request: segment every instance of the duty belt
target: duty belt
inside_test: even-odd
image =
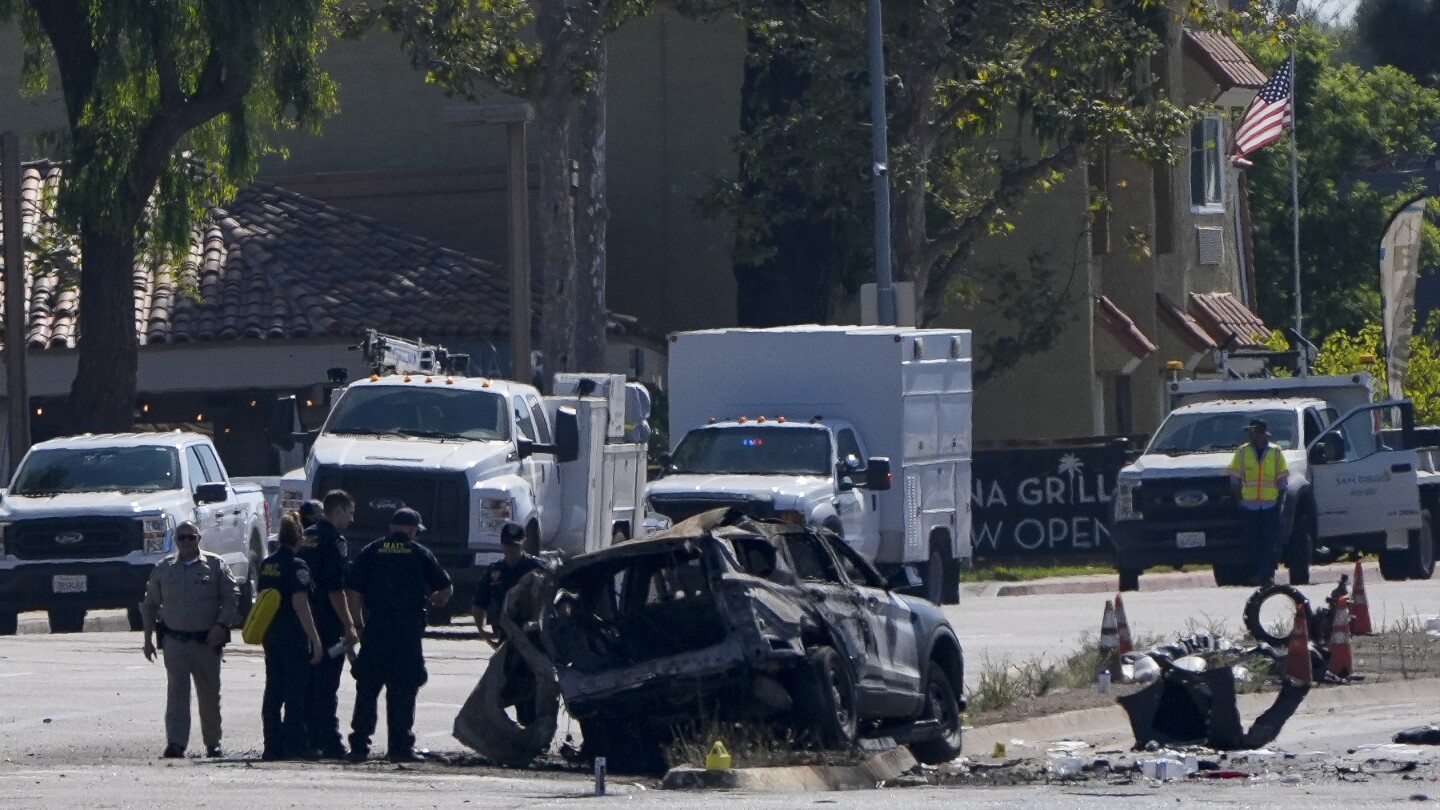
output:
[[[203,643],[208,640],[209,630],[197,631],[181,631],[170,629],[162,622],[157,622],[156,629],[159,635],[163,638],[169,637],[184,641],[191,641],[199,643]]]

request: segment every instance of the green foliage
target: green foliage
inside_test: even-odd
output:
[[[1329,335],[1320,347],[1314,369],[1315,374],[1348,374],[1362,371],[1371,373],[1377,379],[1376,396],[1383,398],[1387,389],[1388,371],[1383,342],[1383,329],[1378,322],[1370,321],[1354,332],[1340,330]],[[1440,424],[1440,343],[1435,336],[1440,328],[1440,316],[1433,317],[1421,334],[1413,336],[1409,343],[1409,357],[1402,389],[1406,397],[1414,401],[1417,424]]]
[[[1375,63],[1394,66],[1431,87],[1440,87],[1440,51],[1435,46],[1440,40],[1440,2],[1431,0],[1361,0],[1354,16],[1360,42]]]
[[[1297,55],[1296,83],[1303,308],[1307,334],[1324,335],[1339,330],[1356,331],[1380,313],[1376,251],[1388,220],[1417,190],[1386,194],[1363,182],[1349,183],[1350,176],[1373,166],[1385,167],[1389,158],[1433,153],[1436,145],[1427,134],[1440,125],[1440,93],[1424,87],[1402,71],[1387,66],[1369,70],[1337,62],[1337,46],[1320,27],[1305,24],[1293,32]],[[1293,317],[1292,203],[1289,150],[1283,141],[1251,155],[1255,165],[1247,171],[1251,199],[1260,314],[1268,323],[1288,323]],[[1241,31],[1239,40],[1268,74],[1288,57],[1290,34],[1282,29]],[[1432,261],[1440,247],[1440,233],[1429,223],[1422,255]]]

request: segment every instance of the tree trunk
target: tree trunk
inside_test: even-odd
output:
[[[71,411],[74,429],[79,432],[115,432],[128,430],[133,426],[138,364],[133,278],[135,259],[134,237],[120,237],[94,229],[81,229],[82,264],[80,278],[82,301],[79,311],[79,352],[77,372],[71,388]]]
[[[606,160],[607,138],[607,51],[603,36],[597,46],[594,83],[584,100],[581,116],[581,143],[579,200],[576,209],[577,271],[575,368],[586,371],[605,371],[608,316],[607,303],[607,259],[606,246],[608,219]]]
[[[537,99],[537,159],[539,175],[539,193],[536,208],[540,278],[544,291],[540,323],[545,387],[548,391],[554,373],[574,369],[574,350],[576,333],[576,274],[575,218],[571,192],[571,155],[570,151],[571,105],[570,85],[566,78],[557,77],[547,83]]]

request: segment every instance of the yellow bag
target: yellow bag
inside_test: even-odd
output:
[[[242,629],[242,637],[245,642],[251,644],[261,644],[281,605],[281,595],[277,589],[269,588],[260,591],[256,597]]]

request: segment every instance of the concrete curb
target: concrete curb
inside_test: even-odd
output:
[[[1084,739],[1101,743],[1133,742],[1128,716],[1119,704],[969,729],[964,732],[964,747],[970,756],[987,756],[998,742],[1009,747],[1015,740],[1022,740],[1042,751],[1043,744],[1064,739]],[[1392,705],[1408,701],[1434,703],[1440,700],[1440,678],[1313,688],[1294,716],[1325,714],[1333,710]],[[1246,725],[1273,703],[1275,696],[1271,693],[1237,695],[1237,704]]]
[[[1099,574],[1088,576],[1055,578],[1013,583],[989,582],[963,584],[962,591],[965,596],[975,597],[1110,593],[1116,590],[1118,583],[1116,575]],[[1215,587],[1213,573],[1207,570],[1191,572],[1165,572],[1143,574],[1140,579],[1140,591],[1148,592]],[[1341,575],[1353,574],[1354,563],[1338,563],[1326,566],[1313,566],[1311,572],[1312,585],[1338,582]],[[1367,581],[1380,581],[1379,567],[1375,562],[1362,563]],[[1285,571],[1282,567],[1276,579],[1283,579]]]
[[[116,611],[91,611],[87,613],[84,628],[84,632],[130,632],[126,611],[118,610]],[[17,634],[46,634],[50,633],[48,616],[43,612],[33,612],[20,615],[17,624]]]
[[[916,767],[917,762],[907,747],[900,746],[869,755],[859,764],[847,766],[826,765],[734,768],[723,771],[709,771],[699,768],[672,768],[663,778],[661,788],[670,790],[739,789],[780,793],[795,793],[873,789],[880,783],[894,779]]]

